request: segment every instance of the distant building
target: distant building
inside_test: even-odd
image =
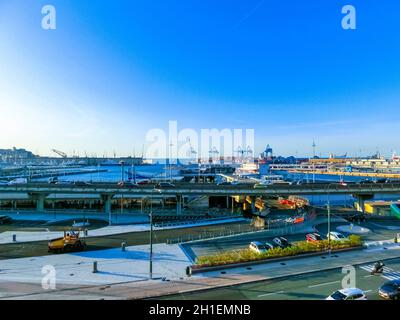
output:
[[[25,149],[18,149],[14,147],[11,149],[0,149],[0,158],[1,162],[12,163],[17,162],[21,160],[25,160],[32,159],[38,157],[31,152]]]

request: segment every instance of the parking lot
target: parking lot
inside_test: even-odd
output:
[[[319,300],[324,299],[337,290],[342,288],[342,281],[346,274],[342,273],[342,269],[338,268],[333,270],[317,272],[284,278],[276,280],[270,280],[204,291],[163,297],[162,299],[199,300],[300,300]],[[363,290],[369,300],[379,300],[378,289],[382,284],[390,279],[400,279],[400,258],[385,261],[388,271],[380,275],[371,275],[369,271],[373,263],[363,264],[355,267],[356,273],[356,279],[355,286]]]
[[[262,231],[254,233],[214,239],[210,240],[188,243],[183,246],[193,261],[199,256],[210,255],[232,250],[238,250],[248,248],[250,242],[254,241],[267,242],[272,243],[272,239],[277,236],[283,236],[291,242],[305,240],[306,233],[315,232],[312,226],[293,234],[281,234],[277,233],[273,234],[268,231]],[[360,226],[364,228],[368,228],[371,231],[361,236],[364,241],[376,241],[392,239],[396,233],[400,233],[400,221],[394,221],[378,222],[352,223],[356,226]],[[328,224],[325,222],[315,226],[315,230],[324,237],[325,237],[328,231]],[[335,231],[338,226],[349,225],[349,222],[333,222],[331,225],[331,231]]]

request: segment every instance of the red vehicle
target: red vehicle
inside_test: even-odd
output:
[[[311,233],[306,235],[306,241],[309,242],[317,242],[322,240],[322,237],[317,233]]]
[[[295,202],[292,201],[287,199],[283,199],[279,200],[279,203],[282,205],[286,205],[291,206],[295,205]]]
[[[118,181],[118,186],[121,187],[131,188],[138,187],[138,184],[134,183],[130,181],[120,181],[119,183]]]

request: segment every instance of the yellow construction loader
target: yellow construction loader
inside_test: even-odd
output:
[[[64,231],[64,236],[61,238],[54,239],[49,241],[48,244],[48,251],[50,252],[59,253],[63,252],[80,251],[84,250],[86,246],[86,244],[84,240],[80,239],[80,235],[79,231]]]

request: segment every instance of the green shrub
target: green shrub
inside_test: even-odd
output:
[[[293,243],[292,246],[285,248],[273,248],[264,253],[258,254],[249,249],[244,249],[228,251],[213,255],[203,256],[196,257],[196,265],[201,266],[212,266],[229,264],[241,262],[262,260],[263,259],[268,259],[293,256],[306,253],[325,251],[329,249],[329,240],[323,240],[314,243],[310,243],[306,241],[301,241]],[[348,240],[342,241],[330,241],[331,249],[334,250],[355,247],[362,245],[361,237],[354,235],[350,235]]]

